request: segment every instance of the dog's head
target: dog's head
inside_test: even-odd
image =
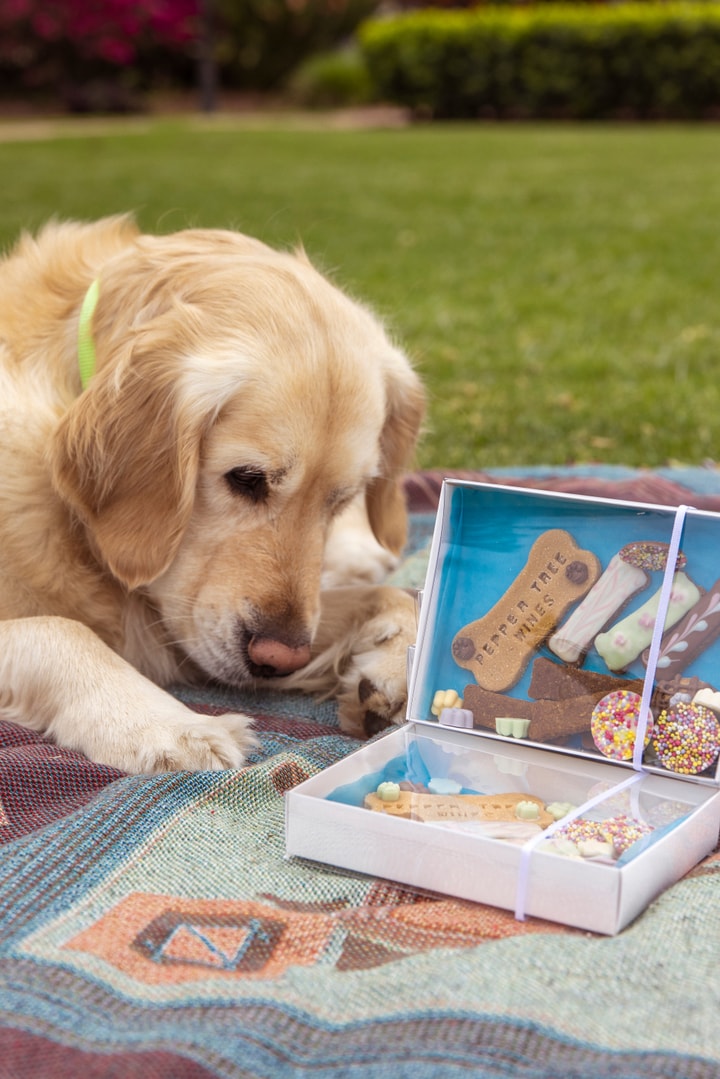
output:
[[[164,238],[138,237],[103,267],[93,328],[98,360],[97,374],[61,420],[51,451],[55,486],[85,527],[93,552],[114,578],[131,590],[143,589],[158,606],[172,640],[209,675],[232,683],[297,669],[307,661],[318,612],[323,553],[332,520],[362,492],[374,534],[382,545],[397,554],[405,540],[405,516],[397,478],[411,457],[424,410],[419,380],[372,314],[334,287],[300,254],[279,253],[234,232],[193,230]]]

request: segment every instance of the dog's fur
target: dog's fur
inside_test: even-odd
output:
[[[403,592],[377,584],[404,546],[406,521],[398,477],[411,458],[425,403],[420,383],[404,355],[392,345],[376,318],[316,272],[302,252],[280,253],[236,232],[192,229],[162,238],[140,234],[132,220],[121,216],[90,224],[50,224],[36,238],[24,235],[0,267],[0,716],[43,732],[59,744],[127,772],[238,767],[254,740],[246,716],[197,716],[160,687],[180,682],[217,680],[236,687],[261,682],[338,695],[343,728],[365,734],[400,717],[404,696],[405,652],[414,632],[413,602]],[[96,277],[101,284],[92,326],[98,367],[86,390],[81,387],[77,358],[79,315],[86,290]]]

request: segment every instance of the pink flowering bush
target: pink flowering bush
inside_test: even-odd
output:
[[[123,107],[123,100],[129,102],[133,90],[140,88],[154,66],[159,71],[189,60],[197,34],[197,0],[3,0],[0,4],[0,84],[16,92],[20,89],[28,93],[52,92],[76,107],[83,107],[82,95],[86,97],[84,107]],[[96,93],[107,100],[92,102],[93,87]]]
[[[221,82],[227,86],[261,91],[279,86],[308,56],[327,50],[350,37],[360,22],[375,11],[379,0],[0,0],[0,91],[49,96],[75,110],[106,110],[134,108],[140,92],[158,84],[188,85],[196,80],[198,57],[212,39],[213,56]],[[212,10],[212,36],[202,14]]]

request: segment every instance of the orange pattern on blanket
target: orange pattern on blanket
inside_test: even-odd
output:
[[[518,923],[509,912],[465,901],[421,896],[380,881],[372,885],[362,907],[352,907],[342,899],[326,904],[304,904],[266,895],[257,901],[195,900],[141,893],[130,894],[95,923],[67,942],[64,947],[93,955],[144,984],[184,983],[220,977],[274,979],[291,967],[333,964],[337,970],[367,969],[435,948],[469,948],[494,939],[536,933],[571,933],[575,931],[537,919]]]

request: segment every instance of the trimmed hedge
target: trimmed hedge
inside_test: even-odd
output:
[[[497,5],[465,11],[426,10],[365,22],[359,33],[361,48],[380,97],[411,107],[418,114],[441,118],[653,118],[684,119],[720,116],[720,3],[654,4],[633,3],[618,6],[552,5],[515,9]]]

